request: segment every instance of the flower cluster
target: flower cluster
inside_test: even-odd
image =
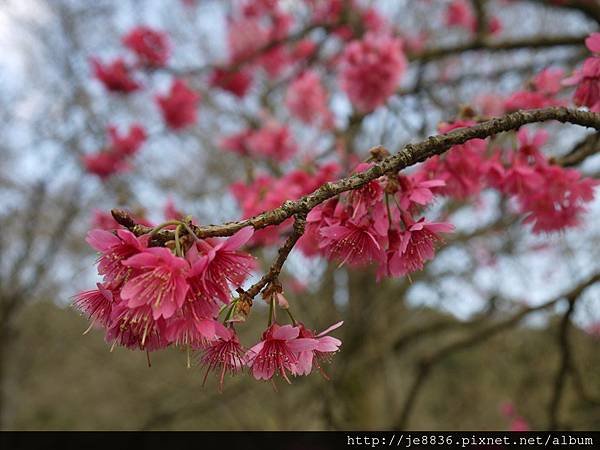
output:
[[[525,127],[518,132],[518,149],[499,153],[487,164],[491,183],[506,195],[512,196],[517,200],[520,210],[526,216],[525,223],[533,223],[533,232],[551,232],[578,225],[587,203],[594,199],[594,188],[599,182],[590,178],[582,178],[579,171],[550,164],[540,151],[540,147],[547,141],[547,134],[540,132],[531,137]]]
[[[565,81],[565,85],[573,85],[577,86],[574,96],[574,101],[576,105],[589,107],[592,112],[600,112],[600,33],[594,33],[586,39],[586,47],[595,55],[585,60],[583,67],[576,72],[573,76]]]
[[[177,79],[173,81],[169,91],[167,94],[157,96],[156,100],[161,110],[164,120],[171,129],[176,130],[180,130],[197,122],[197,109],[200,98],[199,94],[190,88],[184,80]]]
[[[476,32],[479,24],[470,2],[466,0],[452,0],[445,12],[445,21],[447,26],[461,28],[473,33]],[[486,25],[486,31],[492,34],[496,34],[502,31],[502,24],[497,17],[493,16]]]
[[[123,45],[131,50],[136,56],[140,65],[150,67],[164,67],[170,55],[170,51],[167,34],[146,26],[138,26],[133,29],[122,38]]]
[[[120,135],[116,127],[110,125],[108,128],[109,145],[105,148],[96,153],[83,156],[83,165],[88,172],[96,175],[102,179],[104,179],[116,173],[124,171],[128,169],[128,160],[137,153],[146,139],[146,133],[143,127],[138,124],[133,124],[126,135]]]
[[[108,63],[102,63],[98,58],[92,58],[91,61],[92,67],[95,75],[109,91],[123,93],[129,93],[137,90],[141,88],[141,84],[132,77],[131,69],[127,64],[123,58],[117,58]]]
[[[422,208],[431,203],[434,198],[433,191],[445,185],[444,180],[425,180],[422,173],[418,172],[407,176],[403,175],[390,176],[372,181],[361,188],[331,200],[312,210],[307,217],[307,225],[305,234],[299,242],[299,248],[308,255],[321,254],[342,264],[347,264],[352,267],[361,267],[375,262],[379,279],[388,276],[400,277],[423,268],[425,262],[432,259],[435,253],[435,244],[442,241],[439,233],[452,232],[453,226],[448,223],[431,222],[423,217],[419,217]],[[369,169],[370,164],[361,164],[356,169],[360,172]]]
[[[321,333],[306,329],[303,324],[281,325],[271,321],[260,342],[244,353],[234,327],[238,299],[232,301],[232,290],[240,287],[255,268],[255,258],[239,249],[253,236],[253,229],[247,226],[227,239],[201,239],[176,240],[174,253],[169,247],[152,247],[152,234],[137,236],[123,228],[112,232],[98,229],[90,232],[86,241],[99,253],[98,272],[103,277],[96,289],[79,293],[74,300],[74,305],[91,319],[92,323],[105,329],[107,342],[133,349],[156,351],[172,345],[201,352],[200,360],[208,369],[220,372],[220,386],[226,373],[236,373],[247,365],[256,379],[271,379],[276,373],[289,382],[288,373],[307,376],[326,357],[338,350],[342,341],[325,335],[342,323],[336,325]],[[226,317],[220,322],[219,315],[224,312]],[[184,221],[177,226],[185,227]]]
[[[326,128],[331,127],[333,118],[332,114],[327,105],[328,100],[326,91],[317,73],[313,71],[306,71],[293,81],[289,86],[286,97],[286,105],[292,114],[302,121],[308,124],[316,123]]]
[[[532,79],[528,89],[518,91],[509,96],[504,102],[504,112],[510,112],[525,109],[535,109],[553,106],[563,106],[567,103],[563,100],[556,98],[561,89],[561,81],[564,76],[564,71],[559,68],[553,68],[551,67],[544,70]]]
[[[443,157],[435,156],[426,161],[424,165],[424,170],[430,178],[443,180],[445,183],[439,193],[460,199],[464,199],[478,194],[484,186],[484,162],[487,143],[481,139],[473,139],[462,145],[453,146]],[[460,120],[450,124],[442,124],[439,128],[440,132],[444,133],[476,124],[471,121]]]
[[[260,159],[266,159],[279,162],[283,162],[288,160],[295,155],[297,151],[297,147],[290,129],[286,126],[274,121],[268,121],[260,129],[247,129],[224,138],[221,143],[221,147],[226,150],[242,155]]]
[[[354,41],[348,44],[342,56],[340,78],[341,87],[345,91],[353,105],[360,111],[369,112],[381,105],[394,93],[406,68],[406,60],[403,50],[402,40],[391,36],[368,33],[363,39]]]
[[[264,174],[259,175],[250,183],[237,182],[231,185],[230,189],[234,197],[242,209],[243,218],[251,217],[263,211],[277,207],[287,200],[297,199],[313,191],[325,182],[333,180],[340,172],[339,166],[333,162],[319,167],[314,171],[296,169],[279,178]],[[272,245],[280,242],[280,235],[291,227],[291,220],[287,220],[275,227],[269,227],[256,231],[253,237],[253,243],[264,245]]]

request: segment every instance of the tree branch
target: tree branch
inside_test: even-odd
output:
[[[462,339],[455,341],[440,348],[430,355],[424,357],[416,364],[415,376],[399,415],[393,427],[395,429],[405,429],[422,387],[436,365],[455,353],[480,344],[500,333],[517,325],[529,314],[550,308],[565,298],[571,302],[578,298],[585,289],[600,280],[600,274],[596,274],[566,293],[554,299],[540,305],[525,308],[506,319],[476,331]]]
[[[586,137],[580,142],[567,154],[555,160],[555,163],[566,167],[575,166],[579,164],[589,157],[599,152],[600,152],[600,133],[595,133]]]
[[[471,127],[458,129],[445,134],[430,137],[422,142],[407,145],[397,153],[375,164],[367,170],[333,182],[326,183],[313,192],[294,201],[288,200],[279,207],[246,219],[217,225],[193,226],[193,230],[199,239],[220,236],[230,236],[244,227],[251,226],[258,230],[271,225],[277,225],[296,214],[306,214],[321,203],[344,192],[356,189],[388,173],[395,172],[423,161],[435,155],[442,154],[455,145],[459,145],[476,138],[483,139],[504,132],[517,129],[526,124],[555,120],[564,123],[571,123],[600,130],[600,114],[579,110],[557,107],[516,112],[479,123]],[[137,235],[150,233],[151,228],[136,223],[126,211],[116,209],[111,212],[116,221]],[[155,242],[161,244],[173,239],[173,230],[162,230],[155,236]]]
[[[577,36],[559,36],[530,38],[507,41],[493,41],[487,38],[473,40],[466,43],[452,46],[431,49],[409,55],[409,60],[418,60],[423,62],[427,62],[471,51],[478,51],[497,52],[527,49],[540,49],[561,46],[583,46],[587,36],[583,35]]]

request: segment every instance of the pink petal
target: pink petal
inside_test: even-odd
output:
[[[318,345],[318,340],[310,338],[297,338],[299,339],[294,339],[287,342],[287,347],[293,352],[297,353],[307,351],[311,351],[316,349]]]
[[[430,202],[433,197],[433,195],[431,191],[427,189],[415,189],[410,196],[411,200],[422,205],[424,205]]]
[[[309,375],[312,370],[313,360],[314,355],[312,351],[304,351],[299,353],[297,362],[294,366],[293,371],[294,375]]]
[[[453,224],[447,223],[428,223],[427,226],[428,229],[433,232],[450,232],[454,231],[455,228]]]
[[[439,179],[431,179],[433,180],[429,180],[423,181],[419,183],[419,187],[424,187],[428,188],[433,187],[441,187],[446,185],[446,181]]]
[[[249,239],[253,236],[254,232],[254,228],[250,226],[243,228],[227,239],[225,243],[222,248],[224,250],[233,251],[238,249],[248,242]]]
[[[148,251],[137,254],[123,261],[122,260],[122,264],[128,267],[141,268],[155,267],[159,263],[159,258]]]
[[[340,321],[332,325],[317,335],[317,337],[319,337],[323,336],[336,329],[342,326],[344,322],[345,321]]]
[[[600,53],[600,33],[593,33],[587,38],[585,42],[588,49],[592,52],[596,53]]]
[[[216,328],[215,321],[211,319],[208,319],[195,322],[195,326],[197,331],[203,336],[208,339],[214,339],[216,335]]]
[[[295,339],[298,337],[300,330],[298,327],[294,327],[291,325],[285,325],[279,327],[275,326],[272,334],[273,339],[284,340],[290,340]]]
[[[342,341],[336,338],[329,336],[325,336],[317,340],[319,341],[317,345],[316,350],[322,352],[336,352],[342,344]]]
[[[121,244],[121,240],[113,234],[104,230],[96,229],[89,231],[86,238],[86,242],[93,248],[98,251],[103,252],[116,245]]]
[[[139,277],[135,277],[127,282],[122,288],[120,294],[121,298],[126,301],[129,299],[128,306],[133,307],[139,306],[145,304],[145,301],[141,301],[137,294],[144,286],[140,283]],[[129,303],[133,303],[130,306]]]
[[[264,346],[265,342],[261,341],[248,350],[248,351],[245,356],[246,360],[251,364],[256,356],[261,351]]]
[[[153,319],[156,320],[160,317],[167,319],[173,316],[177,308],[174,302],[167,301],[162,301],[158,307],[153,309]]]

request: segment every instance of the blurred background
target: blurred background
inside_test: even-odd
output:
[[[600,271],[600,200],[593,203],[582,227],[562,233],[536,236],[492,193],[484,192],[478,202],[437,204],[459,228],[432,263],[414,277],[377,282],[371,270],[356,271],[294,253],[285,270],[296,291],[287,293],[302,317],[318,331],[342,318],[346,324],[334,334],[343,340],[342,350],[326,368],[330,381],[316,373],[287,385],[256,382],[246,375],[228,379],[221,394],[211,376],[203,387],[204,371],[198,367],[186,368],[186,354],[174,349],[153,354],[149,368],[144,353],[109,347],[98,329],[82,335],[89,323],[70,306],[71,295],[95,285],[94,254],[83,238],[99,214],[120,206],[158,221],[169,202],[206,224],[238,219],[241,210],[227,188],[249,170],[245,161],[218,148],[218,138],[262,114],[264,108],[286,121],[281,83],[266,77],[255,80],[250,95],[241,101],[198,82],[202,95],[198,125],[177,135],[165,129],[152,96],[167,89],[173,73],[157,70],[142,81],[153,89],[127,97],[108,95],[90,70],[90,57],[111,58],[121,52],[120,36],[140,23],[167,31],[173,44],[172,71],[195,81],[194,70],[226,59],[226,17],[238,1],[80,0],[0,0],[0,424],[2,429],[195,430],[393,429],[474,430],[531,428],[596,429],[600,426],[600,303],[595,285],[584,291],[573,313],[567,315],[563,300],[537,311],[535,306],[559,297]],[[353,114],[347,100],[332,88],[331,101],[338,128],[345,130],[342,144],[362,155],[379,143],[391,150],[434,133],[439,121],[455,117],[461,107],[481,102],[482,94],[508,95],[523,88],[535,74],[552,65],[570,73],[587,55],[582,38],[578,44],[523,46],[505,51],[478,48],[413,61],[397,95],[383,107],[362,118]],[[600,5],[594,0],[552,2],[488,0],[480,3],[503,24],[492,42],[577,38],[598,30]],[[362,8],[373,7],[406,37],[427,34],[430,48],[459,47],[476,39],[471,33],[443,26],[448,0],[383,0],[357,2]],[[150,136],[129,172],[103,181],[82,170],[81,157],[104,146],[106,125],[124,126],[142,120]],[[545,125],[551,134],[547,155],[565,155],[590,133],[576,127]],[[313,147],[332,145],[315,130],[292,122],[296,140],[307,155]],[[244,343],[254,343],[266,321],[253,316],[240,330]],[[300,20],[307,10],[299,2],[282,0],[283,8]],[[579,168],[587,175],[599,176],[599,159],[590,156]],[[259,252],[267,266],[276,249]],[[266,317],[265,307],[258,305],[251,315]]]

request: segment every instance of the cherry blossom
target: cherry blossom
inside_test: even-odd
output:
[[[363,39],[351,42],[346,48],[342,57],[340,77],[341,86],[348,96],[350,100],[359,111],[369,112],[383,104],[395,91],[406,68],[406,60],[403,50],[403,45],[400,39],[384,35],[376,35],[369,32]]]
[[[123,45],[135,53],[142,65],[154,67],[161,67],[165,65],[170,55],[170,51],[168,39],[165,33],[146,26],[139,26],[134,28],[122,38]]]
[[[161,110],[164,119],[168,126],[174,130],[180,130],[197,122],[197,110],[200,97],[194,90],[190,89],[185,81],[178,79],[174,80],[168,93],[164,95],[160,95],[156,97],[157,102]]]
[[[97,79],[110,91],[122,93],[129,93],[137,90],[141,88],[141,85],[131,76],[130,69],[123,58],[118,58],[106,64],[101,63],[96,57],[91,60],[92,68]]]

